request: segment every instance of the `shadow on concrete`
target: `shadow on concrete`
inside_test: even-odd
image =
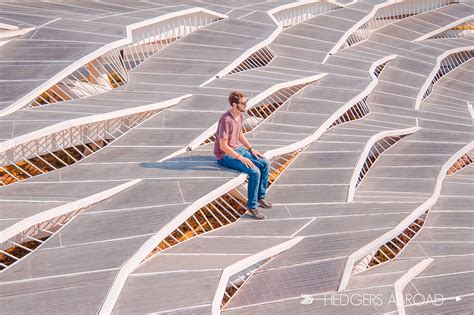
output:
[[[147,168],[161,169],[172,170],[198,170],[207,171],[211,170],[222,171],[231,173],[240,174],[240,172],[219,166],[214,156],[208,155],[195,155],[191,157],[178,157],[162,162],[149,162],[139,163],[140,167]]]

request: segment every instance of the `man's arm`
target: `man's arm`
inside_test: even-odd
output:
[[[258,151],[252,148],[251,144],[249,142],[243,132],[242,130],[239,137],[239,141],[245,148],[250,149],[251,154],[257,157],[264,158],[263,154],[262,154]]]
[[[246,167],[251,168],[256,167],[250,159],[246,158],[233,150],[228,144],[228,139],[219,138],[215,141],[219,141],[220,149],[223,151],[228,155],[236,159],[241,161]]]
[[[244,134],[243,131],[241,131],[239,137],[239,142],[247,149],[251,149],[252,147],[251,145]]]

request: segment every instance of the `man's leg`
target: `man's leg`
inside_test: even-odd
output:
[[[218,164],[222,166],[242,172],[243,172],[249,175],[248,186],[248,205],[247,205],[249,209],[257,209],[257,201],[259,189],[260,175],[260,171],[258,167],[250,168],[246,167],[242,162],[232,157],[225,155],[222,159],[218,160]],[[243,155],[245,154],[244,150],[240,150],[238,149],[237,152]]]
[[[268,179],[270,167],[270,164],[268,160],[264,158],[260,158],[254,156],[249,152],[244,155],[249,158],[250,158],[255,165],[260,171],[260,180],[258,188],[258,192],[257,194],[258,200],[263,199],[265,198],[268,185]]]

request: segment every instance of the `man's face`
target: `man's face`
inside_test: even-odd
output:
[[[247,98],[245,97],[241,98],[240,98],[239,102],[237,104],[236,108],[241,112],[245,112],[246,110],[247,102]]]

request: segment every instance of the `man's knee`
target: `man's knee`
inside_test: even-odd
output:
[[[270,168],[270,162],[265,158],[263,159],[261,159],[262,165],[262,170],[269,170]]]
[[[258,167],[252,167],[249,171],[249,176],[254,177],[260,177],[260,171]]]

